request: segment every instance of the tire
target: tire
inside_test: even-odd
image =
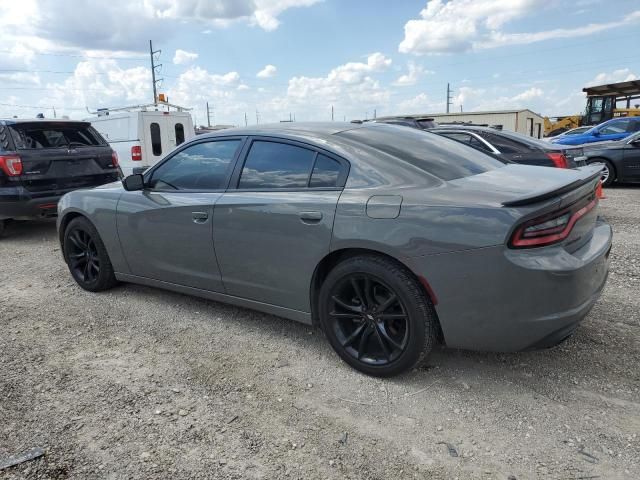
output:
[[[106,290],[111,288],[117,284],[112,265],[105,247],[96,229],[90,221],[84,217],[78,217],[70,221],[64,232],[63,245],[64,258],[74,279],[80,287],[88,291],[95,292]]]
[[[612,185],[615,181],[616,177],[616,173],[615,168],[611,162],[605,159],[594,159],[588,163],[591,164],[595,164],[600,163],[604,164],[606,173],[603,172],[603,176],[602,183],[603,187],[607,187]]]
[[[437,320],[434,308],[418,281],[405,267],[394,261],[381,256],[371,255],[362,255],[345,260],[330,271],[322,285],[319,295],[319,317],[321,326],[334,350],[350,366],[368,375],[382,377],[387,377],[399,374],[424,363],[436,342],[437,330]]]
[[[0,220],[0,238],[2,237],[5,232],[7,223],[8,223],[8,220]]]

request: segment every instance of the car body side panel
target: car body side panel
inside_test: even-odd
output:
[[[321,191],[227,191],[214,206],[214,243],[226,292],[231,295],[304,312],[311,312],[309,293],[310,282],[317,265],[329,252],[336,207],[341,190]]]
[[[96,228],[107,250],[115,272],[129,273],[129,267],[123,254],[118,236],[116,224],[116,216],[117,206],[123,191],[120,181],[90,190],[78,190],[67,194],[58,202],[58,228],[67,214],[79,214],[89,219]],[[63,232],[59,232],[62,239]]]

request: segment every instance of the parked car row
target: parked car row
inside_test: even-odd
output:
[[[567,132],[551,139],[551,143],[570,145],[579,145],[596,142],[620,140],[630,136],[636,132],[640,131],[640,117],[622,117],[609,120],[580,132],[576,133],[574,128],[573,133]]]

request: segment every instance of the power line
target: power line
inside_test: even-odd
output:
[[[65,57],[78,58],[101,59],[112,59],[130,61],[138,61],[146,59],[146,57],[136,57],[112,55],[113,56],[105,55],[97,55],[75,54],[70,54],[58,52],[38,52],[32,51],[31,53],[35,55],[50,56]],[[13,50],[0,49],[0,53],[16,54],[17,52]]]

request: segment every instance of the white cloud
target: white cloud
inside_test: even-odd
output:
[[[615,70],[611,72],[603,72],[596,75],[595,78],[588,82],[586,86],[591,86],[635,80],[640,78],[628,68],[621,69]]]
[[[434,73],[434,72],[425,69],[421,66],[416,64],[413,62],[408,62],[408,72],[400,76],[394,83],[394,85],[399,86],[411,86],[417,83],[421,76]]]
[[[140,66],[131,68],[122,68],[116,60],[108,59],[80,61],[71,76],[60,82],[47,83],[48,94],[47,99],[39,99],[41,104],[58,106],[58,114],[71,113],[75,110],[81,112],[86,107],[93,109],[103,107],[120,107],[129,104],[150,103],[152,99],[151,86],[151,76],[148,68]]]
[[[308,7],[321,0],[182,0],[178,1],[160,0],[111,0],[107,2],[96,2],[92,0],[75,0],[71,2],[62,2],[58,0],[22,0],[18,2],[0,1],[0,29],[3,39],[10,36],[23,41],[28,38],[47,39],[57,51],[62,47],[73,47],[85,49],[121,50],[142,52],[146,50],[149,38],[157,38],[160,31],[164,40],[171,36],[177,22],[187,22],[198,23],[207,27],[223,27],[233,22],[244,22],[270,31],[276,29],[280,23],[279,17],[287,10],[297,7]]]
[[[507,45],[532,43],[552,39],[585,36],[601,31],[608,30],[640,21],[640,11],[636,11],[618,21],[603,23],[595,23],[575,28],[562,28],[530,33],[506,33],[499,30],[507,23],[535,13],[550,3],[540,0],[451,0],[447,2],[443,0],[429,0],[420,14],[421,18],[409,20],[405,25],[405,37],[399,45],[399,52],[419,55],[463,52],[475,49],[492,48]]]
[[[173,58],[173,63],[177,65],[186,64],[190,63],[197,59],[199,55],[197,53],[193,52],[186,51],[181,49],[177,49]]]
[[[274,65],[268,64],[263,69],[258,72],[256,76],[259,78],[269,78],[275,76],[277,72],[277,68]]]

